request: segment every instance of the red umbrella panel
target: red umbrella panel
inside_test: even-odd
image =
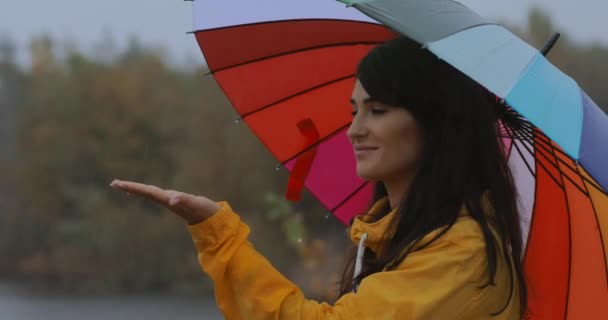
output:
[[[372,47],[395,37],[394,33],[360,14],[344,10],[343,5],[327,1],[331,8],[339,9],[342,14],[332,18],[319,18],[305,19],[294,13],[293,19],[258,22],[242,17],[245,24],[211,27],[195,32],[196,37],[211,72],[242,119],[253,131],[279,162],[291,172],[287,195],[288,199],[297,200],[304,185],[327,208],[343,222],[347,223],[354,213],[362,213],[370,199],[372,186],[356,176],[354,154],[345,132],[352,118],[349,100],[354,84],[354,74],[358,63]],[[287,11],[292,12],[297,9],[289,6]]]
[[[563,150],[537,130],[525,137],[520,133],[511,133],[517,138],[509,141],[509,162],[514,175],[517,188],[526,248],[524,264],[528,282],[530,311],[533,319],[591,319],[608,317],[608,278],[607,274],[608,222],[608,195],[588,174],[585,170],[567,156]]]

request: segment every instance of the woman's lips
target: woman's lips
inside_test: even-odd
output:
[[[357,157],[361,157],[366,156],[377,150],[377,148],[357,148],[359,149],[355,149],[355,156]]]

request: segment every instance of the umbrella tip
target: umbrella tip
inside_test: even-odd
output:
[[[540,52],[544,55],[542,56],[546,56],[548,53],[553,47],[561,35],[560,33],[556,33],[551,36],[551,37],[547,42],[541,51]]]

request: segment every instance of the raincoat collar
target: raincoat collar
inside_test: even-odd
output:
[[[381,214],[382,210],[387,206],[389,201],[388,196],[385,196],[374,203],[368,214],[355,217],[349,231],[349,235],[352,242],[356,245],[361,245],[361,241],[360,241],[364,234],[368,234],[365,240],[365,246],[377,254],[386,236],[385,231],[393,217],[396,213],[397,209],[393,209],[383,217],[377,220],[376,217]],[[485,192],[482,196],[482,204],[484,211],[488,214],[490,219],[493,211],[490,204],[489,192]],[[459,218],[469,216],[469,213],[465,206],[463,205],[459,213]]]
[[[390,213],[378,220],[375,219],[388,204],[388,197],[383,197],[374,204],[367,215],[360,215],[355,218],[350,228],[349,233],[350,238],[356,246],[360,241],[364,234],[367,234],[367,238],[365,241],[365,246],[377,254],[384,239],[385,235],[385,231],[389,223],[397,210],[393,209]]]

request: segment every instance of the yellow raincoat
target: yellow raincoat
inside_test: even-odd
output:
[[[343,319],[372,319],[376,320],[395,319],[403,320],[418,319],[489,319],[502,320],[519,318],[518,282],[514,282],[515,292],[506,309],[498,316],[490,316],[507,304],[510,286],[509,273],[504,261],[500,259],[496,279],[496,286],[481,287],[488,281],[487,262],[483,235],[477,223],[464,211],[450,230],[430,245],[411,253],[395,270],[381,272],[368,276],[360,283],[357,292],[344,295],[333,305],[306,299],[301,290],[276,270],[248,241],[249,229],[232,210],[227,202],[219,202],[221,210],[213,216],[198,224],[188,226],[198,252],[198,257],[201,267],[213,279],[217,304],[227,320],[248,320],[267,319],[290,320]],[[372,224],[358,217],[351,226],[350,237],[356,244],[365,232],[368,238],[365,243],[368,249],[375,251],[390,218],[394,211]],[[373,206],[370,215],[387,203],[386,197]],[[426,236],[422,243],[436,235],[436,231]]]

